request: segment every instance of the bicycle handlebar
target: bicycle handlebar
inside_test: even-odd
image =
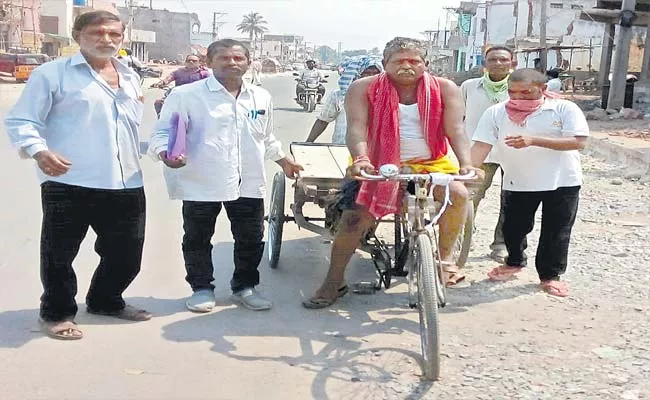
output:
[[[462,175],[454,175],[442,173],[412,174],[400,174],[398,166],[391,164],[387,164],[379,167],[379,175],[369,174],[362,170],[360,175],[365,179],[379,181],[391,180],[408,181],[415,180],[426,181],[436,186],[447,186],[454,181],[465,181],[472,180],[476,175],[475,171],[471,170],[468,174]]]

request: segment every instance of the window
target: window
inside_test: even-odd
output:
[[[484,17],[482,20],[481,18],[480,32],[485,32],[487,27],[487,21]]]
[[[583,9],[583,5],[579,4],[572,4],[571,7],[572,10],[581,10]]]
[[[563,3],[550,3],[550,8],[558,9],[562,9],[563,7]]]

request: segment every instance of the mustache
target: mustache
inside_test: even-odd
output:
[[[415,71],[414,71],[410,69],[400,69],[399,71],[398,69],[397,75],[408,75],[412,76],[416,74]]]

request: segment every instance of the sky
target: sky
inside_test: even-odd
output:
[[[383,48],[386,42],[397,36],[404,36],[425,39],[421,32],[428,30],[436,30],[444,27],[448,14],[442,7],[458,6],[461,0],[260,0],[256,1],[238,0],[153,0],[153,8],[184,12],[195,12],[200,16],[203,31],[212,32],[212,12],[223,12],[228,13],[221,20],[227,23],[220,28],[220,36],[225,37],[242,37],[235,28],[245,14],[258,11],[268,22],[269,34],[295,34],[304,36],[309,45],[327,45],[335,49],[341,41],[343,50]],[[140,0],[141,5],[148,6],[150,0]]]

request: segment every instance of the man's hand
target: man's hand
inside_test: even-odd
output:
[[[159,157],[162,162],[168,167],[174,169],[183,168],[186,164],[186,158],[181,155],[172,159],[168,159],[167,156],[167,151],[163,151],[159,153]]]
[[[485,176],[485,172],[481,168],[477,168],[473,166],[469,165],[470,166],[461,166],[459,170],[459,174],[461,175],[465,175],[470,173],[473,171],[475,175],[469,182],[473,182],[476,183],[481,182],[484,180]]]
[[[377,172],[375,168],[369,161],[358,161],[347,168],[346,173],[346,178],[351,179],[363,179],[361,176],[361,171],[364,171],[369,174],[373,174]]]
[[[45,175],[52,176],[59,176],[65,174],[69,170],[71,166],[71,162],[59,155],[53,152],[48,150],[44,150],[37,153],[33,156],[37,163],[39,167]]]
[[[296,163],[288,157],[284,158],[277,161],[277,163],[282,167],[283,171],[288,178],[293,179],[297,178],[299,176],[299,172],[305,170],[301,165]]]
[[[508,136],[504,139],[507,146],[517,149],[525,148],[534,145],[534,138],[527,136]]]

